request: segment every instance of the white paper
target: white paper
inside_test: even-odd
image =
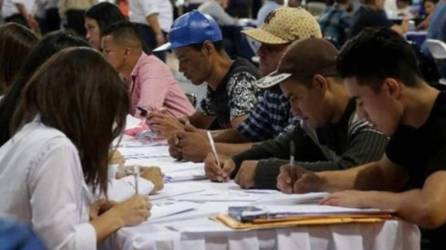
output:
[[[151,215],[148,221],[150,224],[150,222],[154,223],[158,221],[163,218],[167,218],[167,217],[184,213],[191,211],[195,209],[197,205],[193,203],[189,202],[168,202],[170,203],[158,204],[153,204],[151,211]]]
[[[108,190],[107,194],[108,194],[109,199],[115,201],[119,202],[127,200],[135,194],[135,180],[134,176],[127,176],[120,179],[114,180],[109,181]],[[139,194],[143,195],[147,195],[152,191],[154,187],[153,183],[147,180],[142,178],[138,178],[138,184]]]

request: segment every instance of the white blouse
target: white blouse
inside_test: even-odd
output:
[[[37,119],[25,126],[0,148],[0,192],[2,198],[0,204],[0,215],[14,217],[27,223],[41,236],[49,249],[80,249],[85,250],[96,249],[96,233],[94,228],[89,222],[89,205],[92,200],[92,196],[85,182],[77,149],[73,144],[62,132],[46,126]]]

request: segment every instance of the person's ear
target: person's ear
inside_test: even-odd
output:
[[[400,99],[401,97],[402,91],[402,87],[403,87],[401,82],[393,78],[385,78],[381,87],[381,91],[387,95],[391,96],[396,99]]]
[[[312,88],[316,88],[319,92],[323,94],[327,91],[328,87],[328,80],[324,76],[319,74],[315,74],[312,79]]]
[[[205,55],[209,56],[215,49],[215,47],[213,43],[211,41],[207,40],[203,42],[202,50],[205,54]]]

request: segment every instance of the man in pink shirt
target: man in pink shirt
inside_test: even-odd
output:
[[[102,41],[103,54],[113,67],[117,70],[128,86],[130,101],[130,109],[129,113],[135,116],[143,116],[148,114],[142,114],[141,110],[145,110],[149,111],[154,110],[164,109],[176,118],[187,116],[193,114],[195,110],[182,89],[176,82],[168,66],[152,54],[149,55],[143,52],[143,43],[133,25],[128,22],[120,22],[110,26],[105,30]]]

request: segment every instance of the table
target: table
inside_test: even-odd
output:
[[[332,249],[349,250],[374,249],[378,250],[393,249],[415,250],[420,249],[420,232],[417,226],[400,220],[389,220],[382,223],[366,224],[351,224],[287,228],[245,231],[235,231],[208,218],[208,217],[227,210],[228,206],[244,205],[261,202],[279,203],[277,201],[286,201],[286,195],[274,190],[242,190],[234,182],[222,183],[213,183],[206,180],[167,183],[164,190],[151,198],[153,206],[153,217],[143,224],[133,227],[122,228],[107,241],[105,248],[112,249],[175,249],[190,250],[211,249],[215,250],[224,249],[238,250],[255,249]],[[179,168],[183,167],[185,172],[196,175],[203,173],[202,164],[177,162],[168,156],[166,146],[146,147],[137,147],[137,143],[131,143],[124,148],[119,148],[125,157],[129,157],[128,164],[161,165],[162,169],[167,175],[182,172]],[[178,209],[186,211],[174,215],[162,217],[170,212],[174,213]],[[200,197],[205,197],[206,201],[199,202]]]

